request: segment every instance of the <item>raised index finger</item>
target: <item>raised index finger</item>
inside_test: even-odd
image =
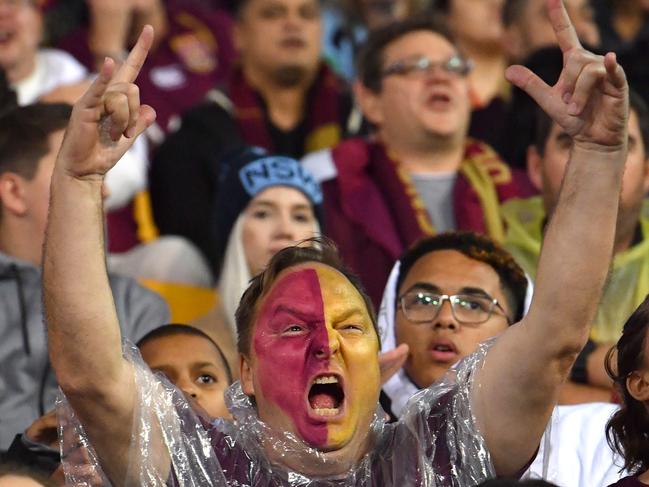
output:
[[[114,82],[120,83],[133,83],[137,77],[146,59],[152,44],[154,35],[153,27],[149,25],[145,25],[139,37],[137,42],[129,54],[127,58],[115,75]]]
[[[549,18],[561,50],[565,53],[570,50],[581,46],[578,36],[566,10],[563,0],[548,0],[547,5]]]

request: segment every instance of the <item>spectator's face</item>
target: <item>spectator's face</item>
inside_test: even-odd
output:
[[[620,210],[618,216],[618,231],[626,230],[630,224],[634,228],[637,224],[640,210],[644,196],[649,189],[649,163],[640,130],[636,113],[632,109],[629,119],[629,134],[628,153],[624,171],[620,201]],[[542,158],[532,146],[528,152],[528,173],[532,182],[542,194],[546,213],[551,216],[557,203],[561,184],[568,160],[572,142],[570,137],[557,124],[553,123]]]
[[[30,70],[33,69],[34,57],[38,49],[42,34],[42,18],[40,12],[31,0],[0,0],[0,67],[9,72],[13,70],[21,71],[19,78],[11,81],[18,81],[31,74]],[[26,68],[19,69],[22,65]]]
[[[242,241],[247,263],[252,276],[262,271],[272,256],[280,250],[315,235],[316,227],[316,221],[313,211],[313,207],[303,193],[296,189],[282,186],[275,186],[267,189],[259,193],[249,204],[244,211],[243,218]]]
[[[532,53],[544,47],[557,45],[556,36],[550,23],[545,0],[528,0],[526,7],[518,20],[512,25],[507,28],[506,50],[508,49],[512,58],[517,61],[522,61]],[[599,31],[594,19],[594,12],[590,4],[590,0],[564,0],[566,8],[577,33],[581,41],[591,47],[598,47],[600,43]]]
[[[454,316],[449,302],[445,300],[435,320],[425,323],[411,323],[398,302],[396,312],[396,344],[407,343],[410,349],[410,354],[404,368],[411,379],[420,388],[427,387],[442,377],[449,367],[464,357],[474,352],[481,342],[502,332],[508,327],[507,318],[499,308],[495,307],[491,316],[487,321],[479,324],[460,324]],[[489,296],[496,299],[506,312],[510,313],[509,306],[502,290],[499,276],[493,268],[487,264],[470,258],[457,251],[451,250],[442,250],[432,252],[421,257],[411,269],[399,288],[399,296],[415,291],[441,295],[451,295],[464,294],[480,297]]]
[[[449,25],[456,38],[461,45],[469,44],[475,46],[482,46],[486,49],[495,46],[500,48],[502,41],[503,30],[502,19],[502,7],[505,0],[451,0],[448,18]]]
[[[380,92],[375,93],[365,88],[359,89],[360,101],[364,112],[370,121],[377,125],[382,139],[388,146],[429,146],[439,140],[453,140],[459,143],[463,143],[468,126],[470,113],[467,76],[448,72],[440,66],[436,66],[426,71],[415,71],[405,74],[391,74],[383,78]],[[457,53],[455,47],[440,35],[426,31],[417,31],[405,35],[389,44],[384,50],[383,70],[387,69],[396,63],[410,61],[425,57],[434,63],[444,63]]]
[[[364,301],[352,284],[339,272],[323,264],[307,263],[283,271],[260,304],[253,333],[250,357],[243,360],[241,375],[244,393],[255,396],[259,417],[273,429],[294,433],[309,445],[324,451],[345,449],[352,455],[357,455],[375,411],[379,393],[378,339]]]
[[[260,71],[266,73],[274,73],[278,70],[289,68],[311,71],[317,67],[320,53],[321,26],[319,5],[317,0],[248,0],[235,27],[235,42],[241,53],[244,65],[254,66]]]
[[[203,337],[184,334],[175,334],[149,340],[142,345],[140,349],[143,359],[153,371],[158,371],[164,373],[172,383],[187,395],[192,397],[209,415],[215,418],[222,417],[231,417],[224,403],[224,393],[229,385],[228,376],[222,359],[217,350],[211,342]]]

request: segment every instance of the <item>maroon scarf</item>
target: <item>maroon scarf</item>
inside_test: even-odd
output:
[[[344,259],[360,276],[374,303],[378,305],[392,265],[406,248],[422,237],[435,233],[427,212],[408,174],[399,163],[389,156],[381,143],[354,137],[343,142],[331,151],[338,174],[337,179],[324,183],[326,227],[331,237],[339,246]],[[489,146],[469,139],[466,146],[465,159],[461,165],[454,191],[454,207],[458,229],[486,232],[485,217],[488,212],[493,226],[501,226],[499,215],[493,215],[493,208],[497,209],[500,202],[508,198],[520,195],[517,182],[509,169]]]

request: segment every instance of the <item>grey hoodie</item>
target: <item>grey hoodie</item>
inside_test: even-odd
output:
[[[17,433],[21,433],[36,419],[54,407],[58,387],[49,362],[43,319],[41,269],[0,252],[0,451],[6,450]],[[153,329],[169,321],[169,312],[166,304],[158,295],[138,285],[134,280],[124,277],[110,276],[110,282],[123,337],[135,342]]]

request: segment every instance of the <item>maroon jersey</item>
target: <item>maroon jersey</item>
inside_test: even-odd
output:
[[[168,32],[148,58],[138,78],[142,102],[153,106],[157,113],[157,125],[166,133],[172,120],[190,107],[200,102],[209,90],[226,79],[235,58],[235,51],[231,40],[232,20],[228,13],[222,10],[213,10],[195,2],[171,0],[166,5],[168,20]],[[87,40],[89,31],[85,28],[77,31],[60,43],[59,47],[69,52],[90,69],[94,68],[94,62]]]

